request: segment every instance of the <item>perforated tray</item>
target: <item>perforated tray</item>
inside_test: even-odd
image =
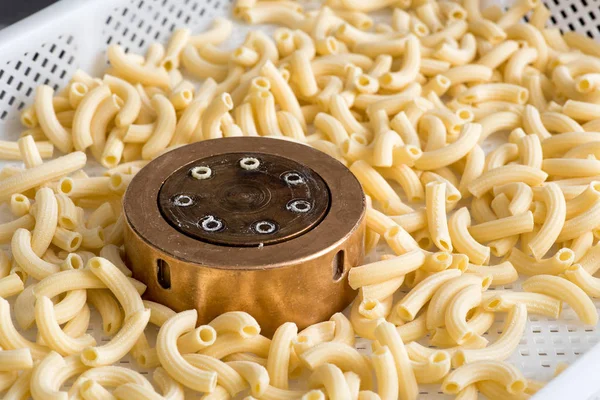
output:
[[[63,87],[77,68],[81,68],[93,74],[100,74],[106,65],[105,50],[108,44],[119,43],[131,52],[144,52],[152,41],[166,42],[174,28],[187,26],[198,32],[210,26],[216,16],[230,16],[231,0],[64,0],[0,32],[0,139],[15,141],[22,129],[19,122],[19,111],[33,101],[35,87],[46,83],[57,89]],[[584,328],[577,320],[574,312],[566,307],[559,321],[531,315],[525,332],[517,350],[510,359],[529,378],[547,381],[551,379],[556,366],[559,362],[576,363],[537,395],[535,399],[577,399],[600,398],[600,380],[595,377],[600,366],[600,347],[593,348],[600,339],[599,328]],[[563,30],[574,30],[594,38],[600,38],[600,0],[550,0],[545,2],[553,14],[551,22]],[[88,331],[101,343],[110,340],[102,334],[101,318],[94,312]],[[434,399],[451,398],[440,393],[438,385],[421,386],[421,398]],[[230,45],[241,42],[249,30],[258,28],[236,23]],[[486,337],[493,342],[500,333],[503,321],[501,313]],[[126,357],[120,364],[146,374],[133,361]],[[369,340],[359,339],[356,346],[361,352],[369,352]],[[4,221],[10,219],[5,210],[0,210],[0,219]],[[26,332],[27,337],[34,338],[36,332]],[[496,1],[498,5],[506,6],[508,2]],[[0,163],[0,168],[9,163]]]

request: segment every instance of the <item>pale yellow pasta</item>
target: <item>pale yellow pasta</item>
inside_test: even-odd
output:
[[[35,311],[36,323],[41,336],[46,344],[52,349],[63,355],[67,355],[79,353],[86,347],[95,345],[96,341],[92,336],[85,334],[77,338],[73,338],[67,335],[60,327],[56,318],[53,304],[49,297],[41,296],[36,300]]]
[[[432,297],[437,290],[447,281],[461,275],[461,271],[456,269],[450,269],[433,274],[424,279],[419,283],[404,297],[394,306],[394,313],[398,315],[403,321],[412,321],[423,307]]]
[[[530,240],[528,249],[538,261],[542,258],[553,245],[562,230],[566,216],[566,203],[563,194],[558,186],[552,183],[548,183],[542,187],[542,196],[547,210],[546,219],[537,234]]]
[[[223,362],[214,358],[199,354],[189,354],[183,356],[186,362],[193,366],[193,367],[208,371],[214,371],[217,375],[218,385],[223,388],[232,396],[234,396],[248,386],[242,377],[234,368]]]
[[[412,250],[412,251],[394,258],[380,261],[350,269],[348,278],[350,286],[356,289],[360,287],[375,284],[382,283],[390,279],[397,278],[417,269],[422,266],[425,261],[425,254],[420,250]]]
[[[8,298],[13,296],[22,292],[24,288],[24,284],[20,277],[16,274],[9,274],[9,275],[0,279],[0,297],[4,298]]]
[[[588,272],[579,264],[574,264],[566,269],[564,273],[565,277],[572,282],[578,286],[587,294],[592,297],[600,297],[600,281]]]
[[[31,245],[32,234],[24,228],[20,228],[15,231],[11,241],[11,249],[15,260],[21,268],[34,278],[41,280],[50,275],[59,271],[59,266],[45,261],[36,255]],[[51,235],[50,240],[53,239]]]
[[[495,312],[507,312],[521,304],[525,306],[528,313],[548,316],[552,318],[558,318],[562,310],[562,302],[558,299],[547,295],[536,293],[519,292],[509,291],[503,291],[483,300],[482,306],[485,310]],[[492,291],[488,293],[494,294]]]
[[[27,197],[22,194],[17,193],[12,195],[10,199],[10,205],[11,213],[16,217],[22,217],[29,214],[30,206],[31,208],[31,203],[28,197]]]
[[[321,365],[314,370],[309,379],[309,387],[313,388],[324,387],[329,398],[334,399],[345,399],[350,398],[350,388],[349,388],[343,373],[341,369],[332,364],[327,363]]]
[[[201,127],[201,133],[204,138],[207,139],[222,137],[222,133],[220,127],[220,121],[224,114],[228,113],[229,110],[233,109],[233,103],[230,95],[226,93],[223,93],[216,97],[208,106],[202,116]]]
[[[123,316],[118,303],[108,290],[104,289],[98,290],[87,290],[87,296],[89,301],[99,313],[102,318],[102,324],[104,333],[108,335],[114,335],[121,327],[123,320]]]
[[[96,257],[88,261],[87,268],[103,282],[108,287],[118,300],[124,310],[126,318],[141,310],[145,310],[141,298],[136,289],[123,273],[113,264],[109,261],[100,257]]]
[[[477,382],[490,380],[498,383],[505,387],[508,392],[512,395],[518,394],[524,391],[528,383],[520,371],[510,364],[505,362],[493,360],[485,360],[463,365],[450,373],[444,380],[442,384],[442,389],[445,394],[456,394],[468,386]]]
[[[177,121],[174,108],[170,101],[165,96],[157,95],[152,98],[152,105],[156,112],[157,116],[152,135],[144,145],[142,149],[142,159],[152,159],[160,152],[166,148],[174,135]]]
[[[392,400],[397,398],[398,394],[398,377],[393,356],[387,346],[383,346],[372,353],[371,360],[377,378],[378,386],[378,393],[380,398]]]
[[[381,346],[386,346],[389,350],[393,358],[397,375],[398,389],[398,398],[407,399],[413,399],[417,397],[418,393],[418,385],[404,344],[394,325],[387,322],[382,322],[375,330],[375,335],[377,340]]]
[[[465,364],[475,362],[481,360],[506,360],[517,347],[524,332],[527,320],[527,307],[522,303],[518,303],[509,309],[501,336],[491,345],[483,349],[471,349],[459,350],[454,356],[452,361],[454,366],[459,367]]]
[[[468,325],[466,316],[469,310],[477,306],[481,303],[481,285],[468,285],[459,291],[452,299],[448,305],[445,316],[445,324],[449,334],[456,343],[462,344],[472,339],[477,333],[474,332],[472,327]]]
[[[86,162],[85,154],[81,152],[74,152],[43,164],[36,167],[25,170],[1,181],[0,182],[0,200],[5,201],[9,199],[12,194],[25,192],[27,190],[32,188],[54,180],[82,168]]]
[[[391,214],[403,214],[412,211],[412,209],[401,201],[400,198],[387,182],[367,163],[361,160],[355,162],[350,166],[350,170],[352,171],[363,186],[366,192],[381,202],[385,211]]]
[[[201,350],[199,353],[221,359],[231,354],[243,352],[247,352],[254,353],[258,356],[265,358],[268,356],[269,349],[271,341],[263,336],[259,335],[249,338],[242,338],[239,334],[225,333],[226,334],[219,335],[213,345]]]
[[[598,314],[592,301],[583,290],[568,280],[562,278],[549,275],[540,275],[529,278],[522,285],[524,291],[545,294],[554,297],[569,304],[576,313],[582,322],[586,324],[593,325],[597,323],[598,318]]]
[[[452,278],[444,282],[435,292],[431,298],[426,315],[426,327],[430,330],[435,328],[444,326],[447,308],[449,303],[458,292],[469,285],[475,285],[479,284],[483,290],[487,289],[492,281],[491,277],[480,274],[464,274],[457,277]]]
[[[35,104],[34,102],[35,114],[44,133],[49,140],[60,150],[65,153],[69,153],[72,149],[73,143],[71,135],[60,123],[57,118],[55,108],[52,100],[54,93],[53,89],[49,86],[45,85],[41,85],[36,89]]]
[[[547,111],[541,114],[542,121],[548,131],[558,133],[583,132],[584,130],[582,126],[572,119],[564,114],[552,111]]]
[[[537,186],[544,182],[548,175],[544,172],[532,167],[521,165],[506,165],[486,172],[474,180],[467,186],[470,192],[476,197],[480,197],[495,186],[501,185],[514,182],[522,182],[531,186]]]
[[[40,142],[36,143],[30,134],[19,139],[16,143],[12,142],[6,143],[2,142],[0,149],[0,153],[4,153],[2,159],[10,159],[17,155],[17,158],[23,160],[26,168],[31,168],[42,164],[42,159],[52,157],[53,151],[53,147],[51,143],[47,142]],[[16,149],[20,157],[15,152]]]
[[[186,311],[175,315],[164,323],[159,332],[157,340],[157,349],[159,358],[163,368],[168,372],[170,376],[185,386],[199,391],[210,392],[215,389],[217,382],[217,374],[213,371],[205,371],[193,366],[186,361],[179,352],[177,348],[177,339],[184,333],[193,330],[196,322],[197,314],[195,310],[193,311]]]
[[[418,383],[423,383],[425,384],[439,382],[450,371],[451,365],[450,355],[442,349],[431,354],[425,362],[417,362],[411,361],[412,368]]]
[[[434,182],[426,184],[426,212],[429,232],[437,248],[443,251],[452,252],[452,244],[448,228],[446,216],[446,183],[432,183]]]

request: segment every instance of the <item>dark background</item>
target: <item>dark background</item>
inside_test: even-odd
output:
[[[55,2],[57,0],[0,0],[0,28],[18,21]]]

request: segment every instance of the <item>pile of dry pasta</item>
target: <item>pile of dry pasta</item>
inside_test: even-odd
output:
[[[496,6],[480,9],[478,1],[378,0],[329,0],[321,8],[307,11],[293,1],[238,0],[233,15],[248,22],[282,24],[271,37],[256,29],[233,51],[218,47],[231,35],[232,21],[217,18],[210,30],[193,36],[186,28],[177,29],[167,45],[152,44],[145,55],[127,54],[118,44],[108,47],[109,68],[101,79],[78,70],[60,93],[45,85],[36,88],[35,102],[20,115],[27,129],[16,143],[0,141],[0,157],[24,162],[24,167],[6,167],[0,171],[0,201],[8,204],[15,219],[0,225],[0,241],[10,244],[10,252],[0,252],[0,389],[6,399],[184,399],[184,389],[205,393],[203,399],[369,399],[416,399],[420,384],[434,383],[460,400],[476,399],[479,392],[491,399],[526,399],[544,384],[527,378],[506,360],[517,347],[531,313],[558,319],[564,302],[574,310],[582,324],[596,326],[599,317],[591,297],[600,297],[600,278],[594,277],[600,262],[600,44],[578,34],[545,27],[550,13],[539,0],[519,0],[505,12]],[[196,310],[177,312],[141,298],[146,286],[133,278],[122,259],[123,227],[121,197],[135,173],[152,159],[176,147],[201,140],[234,136],[267,136],[311,145],[348,165],[368,194],[366,250],[385,242],[390,250],[381,260],[349,270],[348,283],[359,292],[348,318],[341,313],[299,332],[294,322],[282,325],[271,340],[261,335],[258,323],[247,313],[232,311],[198,327]],[[87,333],[92,306],[101,317],[108,342],[99,343]],[[133,370],[113,365],[129,353],[140,367],[155,368],[151,381]],[[484,336],[499,314],[505,312],[503,333],[491,344]],[[101,176],[86,176],[86,151],[108,170]],[[355,334],[372,340],[372,354],[364,357],[354,348]],[[486,155],[481,144],[492,135],[504,132],[506,140]],[[486,289],[515,282],[523,275],[522,291]],[[382,10],[392,22],[374,24],[368,12]],[[144,333],[149,323],[160,328],[155,344]],[[35,341],[27,340],[20,332],[31,329],[38,333]],[[66,154],[49,162],[55,148]],[[68,391],[63,383],[75,380]]]

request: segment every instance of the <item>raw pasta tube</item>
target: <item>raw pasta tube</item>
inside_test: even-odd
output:
[[[378,394],[382,400],[392,400],[397,398],[399,392],[398,381],[398,376],[393,356],[387,346],[382,346],[382,347],[374,351],[371,356],[371,360],[376,376],[378,384]]]
[[[417,314],[432,297],[437,290],[447,281],[461,275],[461,271],[457,269],[447,269],[447,270],[436,273],[424,279],[420,282],[405,296],[394,306],[394,312],[404,321],[410,321],[414,320]]]
[[[386,179],[396,181],[401,186],[409,200],[409,202],[421,202],[424,200],[425,194],[423,186],[416,172],[405,164],[398,165],[395,165],[389,168],[378,168],[377,171]],[[398,218],[411,219],[408,216],[415,213],[411,213],[395,217]],[[424,228],[427,221],[423,220],[423,225],[416,229]],[[407,226],[403,226],[403,223],[398,223],[402,226],[407,230]],[[426,216],[423,212],[422,216]],[[411,228],[413,232],[415,229]]]
[[[175,131],[177,120],[174,108],[170,101],[163,95],[155,95],[152,99],[152,106],[156,111],[157,117],[152,135],[142,148],[142,159],[152,159],[159,153],[166,148],[173,137]]]
[[[527,308],[527,313],[543,315],[553,318],[558,319],[562,309],[562,302],[558,299],[544,294],[523,292],[503,291],[498,294],[483,300],[482,306],[486,311],[499,312],[508,312],[519,305],[523,305]]]
[[[226,333],[218,336],[213,345],[201,350],[199,353],[216,358],[221,359],[231,354],[245,352],[253,353],[260,357],[267,358],[271,341],[263,336],[259,335],[249,338],[242,338],[240,335],[231,333]]]
[[[393,278],[397,278],[417,269],[421,267],[425,261],[425,254],[420,250],[413,250],[405,254],[386,260],[379,261],[358,267],[351,268],[348,274],[348,282],[353,289],[358,289],[359,287],[381,283]]]
[[[73,146],[72,136],[60,123],[57,118],[56,113],[57,112],[52,101],[54,93],[53,89],[49,86],[45,85],[41,85],[36,90],[35,103],[34,101],[35,114],[44,133],[54,146],[64,153],[68,153],[72,150]]]
[[[20,370],[24,370],[33,368],[33,360],[31,354],[30,348],[24,348],[22,349],[8,350],[4,350],[0,351],[0,371],[8,372],[13,371]]]
[[[416,399],[418,395],[418,385],[406,350],[403,342],[394,325],[387,322],[382,322],[375,330],[375,335],[377,340],[382,346],[386,346],[392,354],[396,368],[399,392],[398,393],[398,398],[403,400],[408,399]]]
[[[358,374],[361,379],[361,388],[367,390],[372,387],[371,371],[367,362],[354,348],[342,343],[329,342],[327,343],[322,343],[304,352],[300,357],[301,361],[310,369],[314,371],[318,366],[328,363],[333,364],[344,370],[349,370]]]
[[[201,123],[202,134],[205,139],[210,139],[222,137],[220,126],[221,117],[233,108],[233,102],[231,96],[226,93],[222,93],[213,100],[207,108],[203,115]]]
[[[533,231],[534,226],[533,215],[530,210],[527,212],[519,215],[502,218],[492,221],[470,226],[469,231],[472,237],[479,242],[488,242],[519,234]]]
[[[170,84],[170,80],[167,71],[163,68],[150,65],[143,65],[136,62],[126,55],[121,46],[114,44],[109,46],[107,53],[108,58],[112,66],[121,78],[133,83],[140,83],[149,86],[156,86],[160,88],[168,88]]]
[[[520,371],[510,364],[506,362],[493,360],[485,360],[463,365],[450,373],[444,380],[442,384],[442,390],[447,394],[456,394],[471,384],[488,380],[496,382],[504,386],[510,395],[515,395],[524,391],[528,383]]]
[[[566,203],[563,194],[558,185],[552,183],[548,183],[542,187],[542,197],[547,210],[546,214],[546,218],[541,228],[532,240],[530,240],[528,248],[538,262],[553,245],[558,237],[563,227],[566,216]]]
[[[296,337],[298,331],[296,325],[290,322],[291,323],[285,323],[278,328],[275,333],[272,340],[267,361],[267,371],[269,372],[270,380],[270,384],[281,389],[288,389],[288,369],[290,357],[290,352],[292,340]]]
[[[33,229],[35,223],[35,219],[30,215],[28,214],[9,222],[0,225],[0,243],[8,243],[11,239],[15,231],[19,229]]]
[[[426,184],[426,210],[429,232],[437,248],[443,251],[452,252],[452,244],[448,228],[446,216],[446,183],[432,183],[434,182]]]
[[[267,61],[262,67],[260,73],[268,79],[271,85],[271,91],[277,103],[281,108],[282,110],[290,112],[296,117],[306,131],[306,122],[297,98],[288,84],[283,78],[281,74],[271,61]]]
[[[76,150],[81,151],[85,151],[86,148],[91,146],[93,143],[91,128],[92,120],[100,105],[106,98],[110,97],[111,93],[109,87],[106,85],[101,85],[88,92],[79,105],[76,110],[73,122],[73,143]]]
[[[52,158],[53,148],[52,144],[45,142],[39,142],[36,144],[32,136],[28,135],[19,139],[16,144],[20,157],[23,161],[26,168],[31,168],[39,165],[43,163],[42,158]],[[2,159],[8,159],[7,155],[3,155]],[[10,143],[11,147],[13,147],[15,143]],[[41,149],[44,153],[44,157],[42,157]],[[48,145],[43,148],[45,143]],[[10,145],[7,142],[7,147]]]
[[[74,152],[69,154],[47,162],[39,166],[26,170],[0,181],[0,201],[7,201],[14,193],[22,193],[30,189],[54,180],[84,167],[86,163],[86,157],[84,153],[80,152]]]
[[[92,336],[85,334],[77,338],[73,338],[64,333],[60,327],[56,318],[52,301],[47,297],[41,296],[36,300],[35,311],[36,323],[42,338],[48,346],[62,355],[69,355],[79,353],[88,346],[97,344]]]
[[[491,345],[483,349],[462,349],[455,353],[452,362],[455,367],[459,367],[463,365],[481,360],[504,360],[508,358],[517,347],[524,332],[527,320],[527,306],[522,303],[518,303],[509,309],[504,326],[502,330],[502,335]]]
[[[95,257],[88,261],[86,267],[104,283],[108,287],[118,300],[124,310],[126,319],[136,312],[144,309],[141,298],[136,289],[123,273],[113,264],[109,261],[100,257]]]
[[[313,388],[324,387],[327,394],[330,399],[349,399],[351,395],[350,390],[341,369],[332,364],[327,363],[319,366],[313,371],[309,379],[309,387]]]
[[[24,290],[24,286],[23,282],[20,277],[16,274],[10,274],[4,278],[0,278],[0,297],[4,298],[8,298],[20,293]]]
[[[90,133],[92,140],[91,149],[94,156],[99,161],[106,143],[106,134],[109,123],[111,123],[118,111],[122,108],[123,102],[118,96],[113,94],[102,101],[99,105],[90,123]],[[133,90],[137,96],[137,93],[133,87],[132,87]]]
[[[174,400],[183,400],[184,396],[184,391],[182,386],[171,378],[163,368],[159,367],[154,370],[153,375],[153,381],[158,387],[162,393],[165,399]]]
[[[196,324],[197,314],[196,310],[189,310],[175,315],[165,322],[158,333],[156,349],[157,348],[158,356],[162,366],[169,374],[174,379],[185,386],[198,391],[207,392],[211,392],[216,388],[217,380],[217,374],[213,371],[206,371],[193,366],[182,357],[177,348],[177,339],[184,333],[193,330]]]
[[[28,215],[30,208],[31,204],[29,198],[21,194],[12,194],[10,201],[10,205],[11,213],[16,217],[23,217],[24,215]]]
[[[421,55],[419,39],[413,35],[409,35],[406,41],[406,48],[404,54],[404,60],[401,69],[395,72],[390,72],[383,74],[380,78],[380,84],[383,88],[396,91],[404,88],[415,79],[419,71]]]
[[[519,155],[522,164],[530,166],[541,170],[543,159],[543,155],[542,148],[539,136],[535,135],[528,135],[522,138],[517,144],[519,148]]]
[[[573,218],[566,220],[560,234],[557,239],[558,242],[574,239],[591,230],[595,229],[597,225],[598,217],[600,214],[600,200],[593,204],[593,205],[583,212]]]
[[[195,353],[204,348],[211,346],[216,341],[217,333],[210,325],[201,325],[201,326],[183,335],[178,339],[177,344],[181,353]]]
[[[418,383],[422,383],[426,384],[431,383],[435,383],[441,381],[443,377],[447,375],[451,367],[450,355],[446,351],[440,350],[431,354],[425,362],[417,362],[411,361],[412,368]]]
[[[398,195],[384,179],[369,164],[362,160],[358,160],[351,165],[350,169],[354,174],[365,189],[366,192],[381,202],[385,211],[391,214],[403,214],[414,211],[411,208],[403,203]]]
[[[457,277],[452,278],[443,283],[435,292],[430,300],[426,316],[426,326],[428,330],[444,326],[448,305],[457,293],[464,288],[470,285],[480,285],[483,291],[488,288],[492,280],[490,275],[476,274],[464,274]]]
[[[580,264],[575,264],[569,267],[568,267],[564,274],[566,278],[570,281],[574,283],[578,286],[587,294],[592,297],[600,297],[600,280],[596,278],[586,271]]]
[[[209,324],[218,334],[227,332],[239,334],[242,338],[250,338],[259,335],[261,329],[257,321],[250,315],[244,312],[227,312],[213,319]]]
[[[468,104],[495,101],[505,101],[520,104],[525,104],[528,99],[529,92],[522,87],[517,85],[505,83],[491,83],[487,84],[482,84],[474,86],[458,96],[458,100],[462,103]]]
[[[333,337],[332,342],[336,342],[349,345],[350,346],[354,346],[355,341],[355,337],[354,332],[352,326],[350,322],[343,314],[338,312],[331,317],[329,320],[335,322],[335,332]]]
[[[31,247],[34,253],[38,256],[43,255],[48,248],[54,235],[57,225],[58,211],[58,207],[56,199],[52,190],[48,188],[41,188],[36,194],[36,213],[35,211],[36,224],[32,232],[31,239]]]
[[[445,318],[446,329],[454,341],[460,345],[470,340],[476,334],[471,327],[467,324],[466,317],[469,310],[479,305],[482,299],[481,294],[481,285],[469,285],[459,291],[450,302],[447,307]]]
[[[119,360],[130,351],[133,346],[143,332],[150,318],[150,310],[139,310],[127,317],[121,328],[109,342],[99,347],[86,347],[81,353],[81,358],[83,363],[91,367],[103,366],[111,364]]]
[[[449,233],[454,247],[460,252],[466,254],[473,263],[481,265],[489,261],[490,253],[490,247],[482,245],[472,237],[468,229],[471,223],[471,220],[468,208],[464,207],[457,211],[449,218],[448,223]]]
[[[190,30],[186,28],[181,28],[174,31],[169,41],[166,49],[164,58],[161,60],[160,65],[162,67],[167,71],[179,68],[180,60],[180,56],[183,49],[189,41],[191,34]]]
[[[592,301],[583,290],[569,280],[549,275],[539,275],[527,279],[522,285],[524,291],[545,294],[556,298],[569,304],[576,313],[582,322],[588,325],[595,325],[598,320],[598,314]]]
[[[486,172],[471,182],[467,187],[470,192],[476,197],[480,197],[490,190],[495,186],[501,185],[514,182],[522,182],[530,186],[537,186],[543,183],[546,179],[548,174],[536,168],[522,165],[506,165]]]
[[[260,133],[264,136],[283,136],[277,120],[276,110],[274,96],[268,91],[261,91],[252,94],[251,98],[251,102],[253,105]]]
[[[36,279],[40,280],[59,271],[59,266],[45,261],[36,255],[31,245],[32,234],[24,228],[20,228],[15,231],[11,241],[11,249],[14,259],[23,270]]]
[[[425,151],[415,162],[415,167],[420,169],[431,170],[440,168],[451,164],[459,160],[468,154],[478,142],[481,132],[481,126],[477,124],[467,124],[462,127],[462,132],[460,136],[456,141],[449,145],[441,148],[430,151]]]
[[[87,297],[89,301],[99,313],[102,319],[103,332],[106,334],[111,336],[117,333],[121,327],[123,320],[123,316],[118,303],[115,298],[111,294],[109,290],[103,289],[97,290],[87,290]]]

